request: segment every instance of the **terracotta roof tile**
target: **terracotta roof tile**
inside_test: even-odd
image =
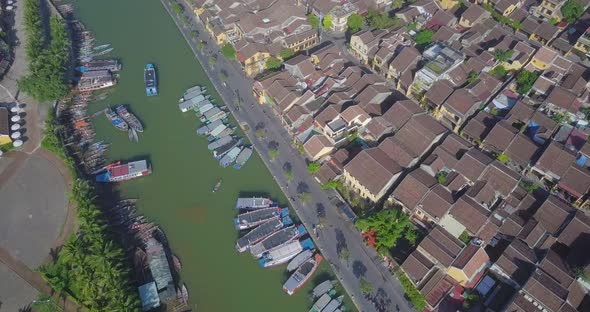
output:
[[[425,251],[426,253],[445,267],[448,267],[458,255],[465,245],[449,233],[444,229],[438,226],[437,226],[419,243],[419,248]]]
[[[470,181],[475,182],[488,165],[494,160],[492,159],[477,149],[473,148],[462,157],[456,165],[454,169],[461,174]]]
[[[571,216],[574,211],[574,208],[569,206],[558,198],[554,196],[550,196],[539,208],[533,217],[540,222],[547,231],[553,235],[557,235],[558,233],[565,224],[566,220]]]
[[[436,180],[421,169],[416,169],[409,173],[399,184],[394,191],[392,195],[405,206],[409,209],[413,209],[420,201],[429,190],[433,186],[438,182]]]
[[[434,265],[430,260],[419,252],[420,251],[414,250],[408,257],[401,266],[401,267],[408,276],[408,277],[414,281],[414,283],[419,283],[427,274]]]
[[[470,198],[465,196],[463,196],[457,200],[457,202],[450,208],[449,214],[453,216],[456,220],[465,226],[468,231],[474,234],[478,232],[485,223],[487,219],[491,212],[480,205]]]

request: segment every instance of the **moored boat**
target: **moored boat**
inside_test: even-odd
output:
[[[197,134],[200,135],[207,135],[214,129],[218,126],[223,124],[223,121],[219,120],[214,122],[213,122],[203,126],[197,129]]]
[[[212,142],[216,140],[217,139],[224,137],[229,136],[233,133],[234,129],[230,127],[226,127],[225,129],[218,134],[214,136],[215,135],[209,135],[207,138],[208,142]]]
[[[273,202],[270,198],[254,197],[250,197],[246,198],[238,198],[236,202],[236,209],[251,210],[255,210],[257,209],[270,207],[272,205],[276,205],[279,203]]]
[[[265,222],[247,233],[237,240],[236,244],[236,248],[239,252],[243,252],[249,249],[251,245],[253,245],[263,240],[267,237],[271,235],[285,226],[288,226],[292,224],[292,219],[288,216],[280,217],[282,216],[276,216]]]
[[[239,230],[244,230],[252,228],[261,224],[274,217],[279,216],[284,216],[288,215],[288,208],[270,207],[269,208],[246,212],[238,215],[234,220],[235,227]]]
[[[236,146],[220,159],[219,163],[221,167],[225,168],[232,164],[235,160],[241,151],[242,147],[240,146]]]
[[[214,187],[212,192],[214,193],[218,191],[219,191],[220,187],[221,187],[222,179],[220,179],[216,184]]]
[[[143,132],[143,127],[141,123],[137,117],[133,114],[128,111],[124,105],[120,105],[116,107],[117,114],[122,118],[122,119],[126,121],[128,125],[136,131],[139,132]]]
[[[151,169],[146,160],[142,160],[121,164],[121,162],[117,162],[107,166],[100,171],[96,176],[96,182],[119,182],[124,181],[143,176],[151,174]]]
[[[98,51],[96,50],[101,50],[109,48],[111,44],[104,44],[93,48],[93,50]]]
[[[157,80],[155,68],[153,64],[147,64],[144,70],[144,79],[146,95],[149,96],[154,96],[158,95],[157,84]]]
[[[264,253],[274,248],[278,247],[282,245],[298,238],[306,234],[307,233],[305,228],[302,224],[297,226],[290,226],[282,229],[274,233],[258,243],[251,246],[250,249],[251,254],[256,258],[262,257]]]
[[[214,150],[223,146],[233,141],[231,136],[227,136],[225,137],[219,138],[218,140],[211,142],[213,143],[208,144],[208,149],[210,150]]]
[[[253,151],[252,148],[248,147],[245,147],[240,153],[236,159],[235,163],[233,166],[234,169],[241,169],[242,166],[248,161],[251,156]]]
[[[315,254],[315,256],[310,258],[298,267],[296,270],[284,284],[283,289],[287,294],[292,295],[305,284],[317,269],[323,258],[320,254]]]
[[[339,296],[338,298],[332,299],[328,305],[321,311],[323,312],[334,312],[339,308],[343,301],[344,297],[345,296]]]
[[[259,265],[264,268],[282,264],[287,262],[290,260],[302,251],[315,248],[314,244],[310,238],[301,241],[297,240],[289,242],[266,252],[263,255],[259,260]]]
[[[329,304],[332,299],[330,295],[326,293],[324,293],[313,305],[309,312],[320,312]]]
[[[206,87],[202,87],[202,86],[197,85],[187,89],[184,93],[183,96],[191,93],[197,91],[202,91],[202,90],[206,91]]]
[[[104,110],[106,116],[113,126],[119,130],[123,131],[127,131],[129,127],[127,123],[121,118],[109,107]]]
[[[334,287],[334,283],[330,280],[327,280],[323,282],[314,287],[313,291],[312,292],[312,297],[315,298],[316,298],[329,291]]]
[[[304,250],[293,258],[289,263],[287,266],[287,272],[291,272],[295,270],[302,264],[307,261],[307,260],[313,256],[313,251],[311,250]]]
[[[138,142],[139,138],[136,130],[132,128],[129,128],[128,132],[128,136],[131,142]]]
[[[237,139],[233,138],[230,142],[214,150],[213,153],[214,158],[218,160],[220,159],[227,153],[232,149],[242,143],[242,138]]]

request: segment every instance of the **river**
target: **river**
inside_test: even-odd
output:
[[[239,254],[233,249],[237,234],[233,226],[235,200],[241,192],[265,193],[284,204],[286,200],[259,157],[255,154],[242,169],[221,168],[208,151],[206,139],[196,136],[198,120],[192,112],[181,113],[177,106],[178,99],[186,88],[198,84],[213,88],[182,36],[158,0],[80,0],[75,2],[76,14],[89,30],[94,32],[98,44],[111,43],[114,49],[112,56],[119,58],[123,65],[119,82],[107,100],[91,104],[90,112],[102,109],[108,105],[127,104],[144,124],[145,132],[140,134],[140,143],[130,143],[126,133],[116,131],[102,115],[93,120],[98,139],[111,143],[108,156],[112,160],[148,159],[153,167],[153,175],[121,184],[117,189],[124,198],[139,198],[138,207],[140,211],[163,227],[173,250],[183,264],[181,279],[186,284],[190,294],[191,307],[196,311],[306,311],[312,306],[308,294],[314,283],[332,274],[325,262],[307,285],[291,298],[282,291],[282,284],[287,278],[284,267],[262,269],[249,253]],[[146,63],[154,63],[157,67],[160,96],[148,98],[144,93],[143,70]],[[212,194],[211,189],[221,177],[223,182],[220,192]],[[217,103],[221,102],[218,95],[213,93]]]

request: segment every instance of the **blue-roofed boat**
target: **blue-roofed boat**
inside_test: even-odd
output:
[[[113,111],[112,108],[109,107],[104,110],[106,116],[115,128],[122,131],[128,131],[129,128],[127,122],[126,122]]]
[[[154,96],[158,95],[157,84],[157,80],[155,68],[153,64],[147,64],[145,69],[144,70],[144,80],[146,91],[147,96]]]

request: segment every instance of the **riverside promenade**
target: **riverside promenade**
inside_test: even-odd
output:
[[[307,228],[312,229],[314,225],[323,224],[318,229],[316,234],[312,234],[317,245],[357,307],[361,311],[377,311],[376,306],[361,293],[359,283],[362,278],[371,283],[374,289],[372,296],[377,301],[383,303],[384,311],[413,311],[405,296],[404,292],[396,278],[389,272],[380,256],[372,249],[365,245],[360,234],[352,222],[348,220],[334,204],[335,194],[330,191],[321,190],[320,186],[308,172],[304,159],[291,145],[289,136],[276,118],[271,113],[269,107],[258,105],[252,95],[253,80],[246,77],[237,62],[229,61],[222,57],[220,50],[190,10],[191,6],[187,2],[183,2],[190,25],[184,26],[179,17],[172,11],[168,0],[161,0],[162,4],[171,16],[213,84],[237,121],[241,124],[247,124],[249,129],[245,132],[276,181],[289,200],[291,205]],[[346,247],[350,252],[350,258],[345,261],[341,260],[337,252],[337,246]],[[290,166],[295,177],[291,183],[284,176],[284,166]],[[312,200],[306,204],[297,199],[302,190],[311,195]],[[269,147],[276,147],[280,155],[272,161],[269,157]],[[262,125],[266,133],[264,138],[256,137],[254,130]],[[208,65],[209,56],[217,56],[217,63],[213,66]],[[207,42],[203,52],[199,51],[198,44],[201,40]],[[190,37],[193,29],[199,30],[198,37]],[[221,72],[227,73],[227,81],[222,81]],[[321,223],[318,214],[325,214]],[[238,97],[238,104],[233,102]]]

